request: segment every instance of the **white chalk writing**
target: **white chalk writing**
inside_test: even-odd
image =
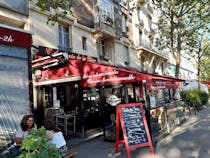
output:
[[[129,145],[135,145],[145,143],[148,141],[144,125],[142,115],[140,108],[141,107],[137,107],[133,106],[135,107],[128,107],[122,108],[122,113],[127,136],[128,137],[128,141]]]

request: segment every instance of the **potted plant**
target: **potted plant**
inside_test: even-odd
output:
[[[61,158],[61,156],[59,154],[55,145],[48,143],[48,136],[45,129],[43,128],[41,128],[37,130],[33,130],[30,132],[29,133],[28,137],[23,141],[21,149],[21,154],[16,158]]]

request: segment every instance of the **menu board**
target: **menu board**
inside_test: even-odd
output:
[[[142,144],[148,142],[147,136],[143,120],[142,115],[142,113],[139,106],[134,106],[130,107],[124,107],[121,109],[122,113],[122,117],[124,124],[124,125],[126,132],[127,137],[129,146],[134,145]]]
[[[130,150],[133,149],[142,147],[149,146],[152,154],[153,153],[154,155],[154,150],[152,144],[145,116],[143,109],[143,107],[141,103],[136,103],[132,104],[121,104],[117,106],[117,110],[116,129],[116,152],[118,152],[118,145],[124,143],[126,147],[128,158],[131,158]],[[123,132],[123,136],[124,140],[119,140],[119,130],[120,124]]]
[[[149,97],[150,101],[149,99],[150,103],[150,108],[152,108],[156,107],[156,100],[155,95],[152,95]]]

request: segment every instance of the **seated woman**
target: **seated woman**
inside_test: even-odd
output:
[[[44,122],[44,126],[48,133],[48,136],[50,132],[53,136],[52,135],[52,139],[49,140],[49,143],[55,144],[57,149],[58,149],[58,151],[63,158],[67,153],[68,147],[67,149],[66,142],[63,135],[61,131],[57,128],[56,127],[53,121],[49,120],[47,120]]]
[[[36,125],[35,124],[35,119],[33,115],[27,115],[23,116],[23,117],[21,121],[20,126],[17,131],[15,137],[15,145],[11,146],[9,149],[10,152],[16,152],[17,154],[21,153],[19,151],[21,147],[23,140],[28,136],[28,132],[32,130],[33,129],[37,129]]]

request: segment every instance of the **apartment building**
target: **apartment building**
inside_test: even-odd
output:
[[[115,114],[115,106],[120,103],[124,103],[139,102],[142,98],[146,99],[147,92],[153,95],[150,91],[161,89],[171,89],[178,88],[181,80],[169,77],[159,76],[164,74],[164,69],[167,64],[168,58],[165,54],[155,48],[150,42],[155,34],[153,27],[153,11],[151,5],[134,3],[140,7],[136,10],[132,10],[128,1],[110,0],[99,0],[95,1],[91,0],[71,1],[71,7],[73,14],[61,19],[54,25],[46,25],[49,14],[53,11],[50,7],[48,11],[43,12],[31,2],[29,15],[30,23],[29,27],[33,34],[33,45],[31,49],[33,56],[32,66],[33,70],[34,96],[34,103],[35,115],[39,116],[38,125],[41,126],[45,118],[55,116],[62,119],[69,119],[71,127],[65,127],[69,124],[60,124],[58,119],[55,124],[60,125],[66,135],[70,134],[80,133],[84,135],[95,129],[103,132],[104,137],[108,139],[113,138],[112,134],[113,122],[111,118],[111,114]],[[58,110],[63,110],[66,115],[58,116]],[[164,95],[159,95],[158,105]],[[48,112],[54,113],[51,116]]]
[[[136,47],[138,57],[141,71],[151,73],[158,74],[166,76],[171,76],[175,77],[176,62],[174,58],[168,49],[160,49],[158,40],[161,35],[157,33],[157,23],[161,14],[158,8],[154,9],[154,5],[153,5],[151,0],[148,1],[142,0],[138,1],[132,1],[130,4],[130,8],[135,7],[132,13],[132,30],[134,35],[133,38],[134,44]],[[196,66],[195,61],[188,56],[185,52],[182,52],[180,70],[180,74],[179,78],[187,80],[192,80],[197,78],[196,74],[197,74]]]
[[[73,124],[70,128],[73,133],[78,132],[84,133],[90,130],[103,126],[104,134],[106,137],[106,128],[103,124],[111,125],[112,121],[109,116],[110,107],[108,106],[106,101],[111,96],[117,96],[110,102],[122,103],[137,102],[141,99],[146,97],[146,93],[151,94],[151,98],[158,93],[151,92],[152,90],[163,89],[172,89],[180,87],[176,83],[182,80],[161,76],[160,75],[174,76],[173,72],[174,68],[174,60],[165,52],[156,48],[154,43],[157,35],[155,31],[155,24],[156,18],[151,1],[133,1],[129,2],[125,0],[84,0],[72,1],[70,6],[74,15],[68,15],[53,25],[47,25],[47,21],[48,17],[53,10],[49,7],[47,11],[43,12],[31,1],[29,6],[27,1],[20,1],[14,4],[10,0],[0,2],[1,11],[0,12],[0,45],[1,75],[10,79],[5,81],[2,77],[0,89],[1,96],[0,101],[0,110],[4,112],[2,116],[5,121],[1,121],[1,126],[0,130],[4,131],[3,135],[9,135],[8,133],[15,130],[22,115],[31,112],[38,116],[37,123],[41,127],[45,118],[49,116],[46,112],[52,110],[54,115],[60,108],[71,115],[66,115],[74,119]],[[161,98],[163,101],[163,93],[169,95],[167,92],[161,91],[156,103],[161,103]],[[184,73],[189,75],[188,67],[185,66],[183,61]],[[10,113],[18,114],[11,117],[8,119]],[[32,85],[31,79],[33,82],[33,91],[29,90]],[[33,71],[33,80],[30,76]],[[30,103],[33,95],[33,104]],[[10,124],[13,120],[16,124]],[[95,122],[92,120],[99,120]]]
[[[167,54],[163,51],[158,49],[155,45],[155,42],[157,35],[155,28],[157,27],[155,23],[156,19],[157,18],[152,5],[152,1],[132,1],[132,3],[130,3],[130,7],[134,7],[137,9],[133,9],[132,16],[132,21],[133,39],[137,54],[139,63],[140,65],[140,70],[143,72],[152,73],[161,75],[165,75],[164,74],[167,64],[168,58],[169,58]]]
[[[10,141],[10,137],[12,136],[19,126],[22,116],[31,112],[32,108],[32,85],[30,57],[30,49],[32,41],[31,33],[28,28],[28,16],[29,12],[28,5],[28,0],[20,0],[14,3],[14,1],[10,0],[4,0],[0,2],[0,77],[0,116],[0,147],[6,144]]]
[[[33,40],[32,53],[35,57],[41,55],[42,57],[33,60],[34,82],[34,102],[35,114],[43,118],[37,123],[42,126],[45,115],[46,109],[54,107],[63,107],[65,112],[76,111],[85,111],[82,117],[86,120],[97,117],[99,121],[94,124],[89,121],[82,127],[77,126],[76,128],[83,133],[87,130],[100,126],[102,126],[101,105],[99,105],[99,92],[106,91],[117,91],[121,93],[126,87],[126,85],[121,83],[123,81],[128,82],[134,78],[132,71],[122,70],[122,67],[136,67],[138,64],[135,49],[132,44],[132,39],[130,35],[131,17],[126,5],[119,1],[101,0],[97,1],[88,0],[84,1],[72,1],[70,6],[74,15],[69,15],[65,18],[60,20],[54,25],[47,25],[46,22],[51,10],[43,12],[32,3],[31,2],[29,15],[30,23],[29,27],[33,33]],[[90,67],[95,74],[87,75],[88,76],[99,74],[102,76],[118,74],[120,75],[114,78],[114,89],[111,83],[110,83],[104,88],[96,86],[90,88],[95,81],[83,82],[85,80],[83,67]],[[69,64],[62,63],[55,57],[62,57],[71,62]],[[86,100],[78,100],[78,98],[89,98]],[[91,115],[88,109],[93,109]],[[50,58],[50,62],[45,60]],[[83,84],[82,88],[79,86]]]

